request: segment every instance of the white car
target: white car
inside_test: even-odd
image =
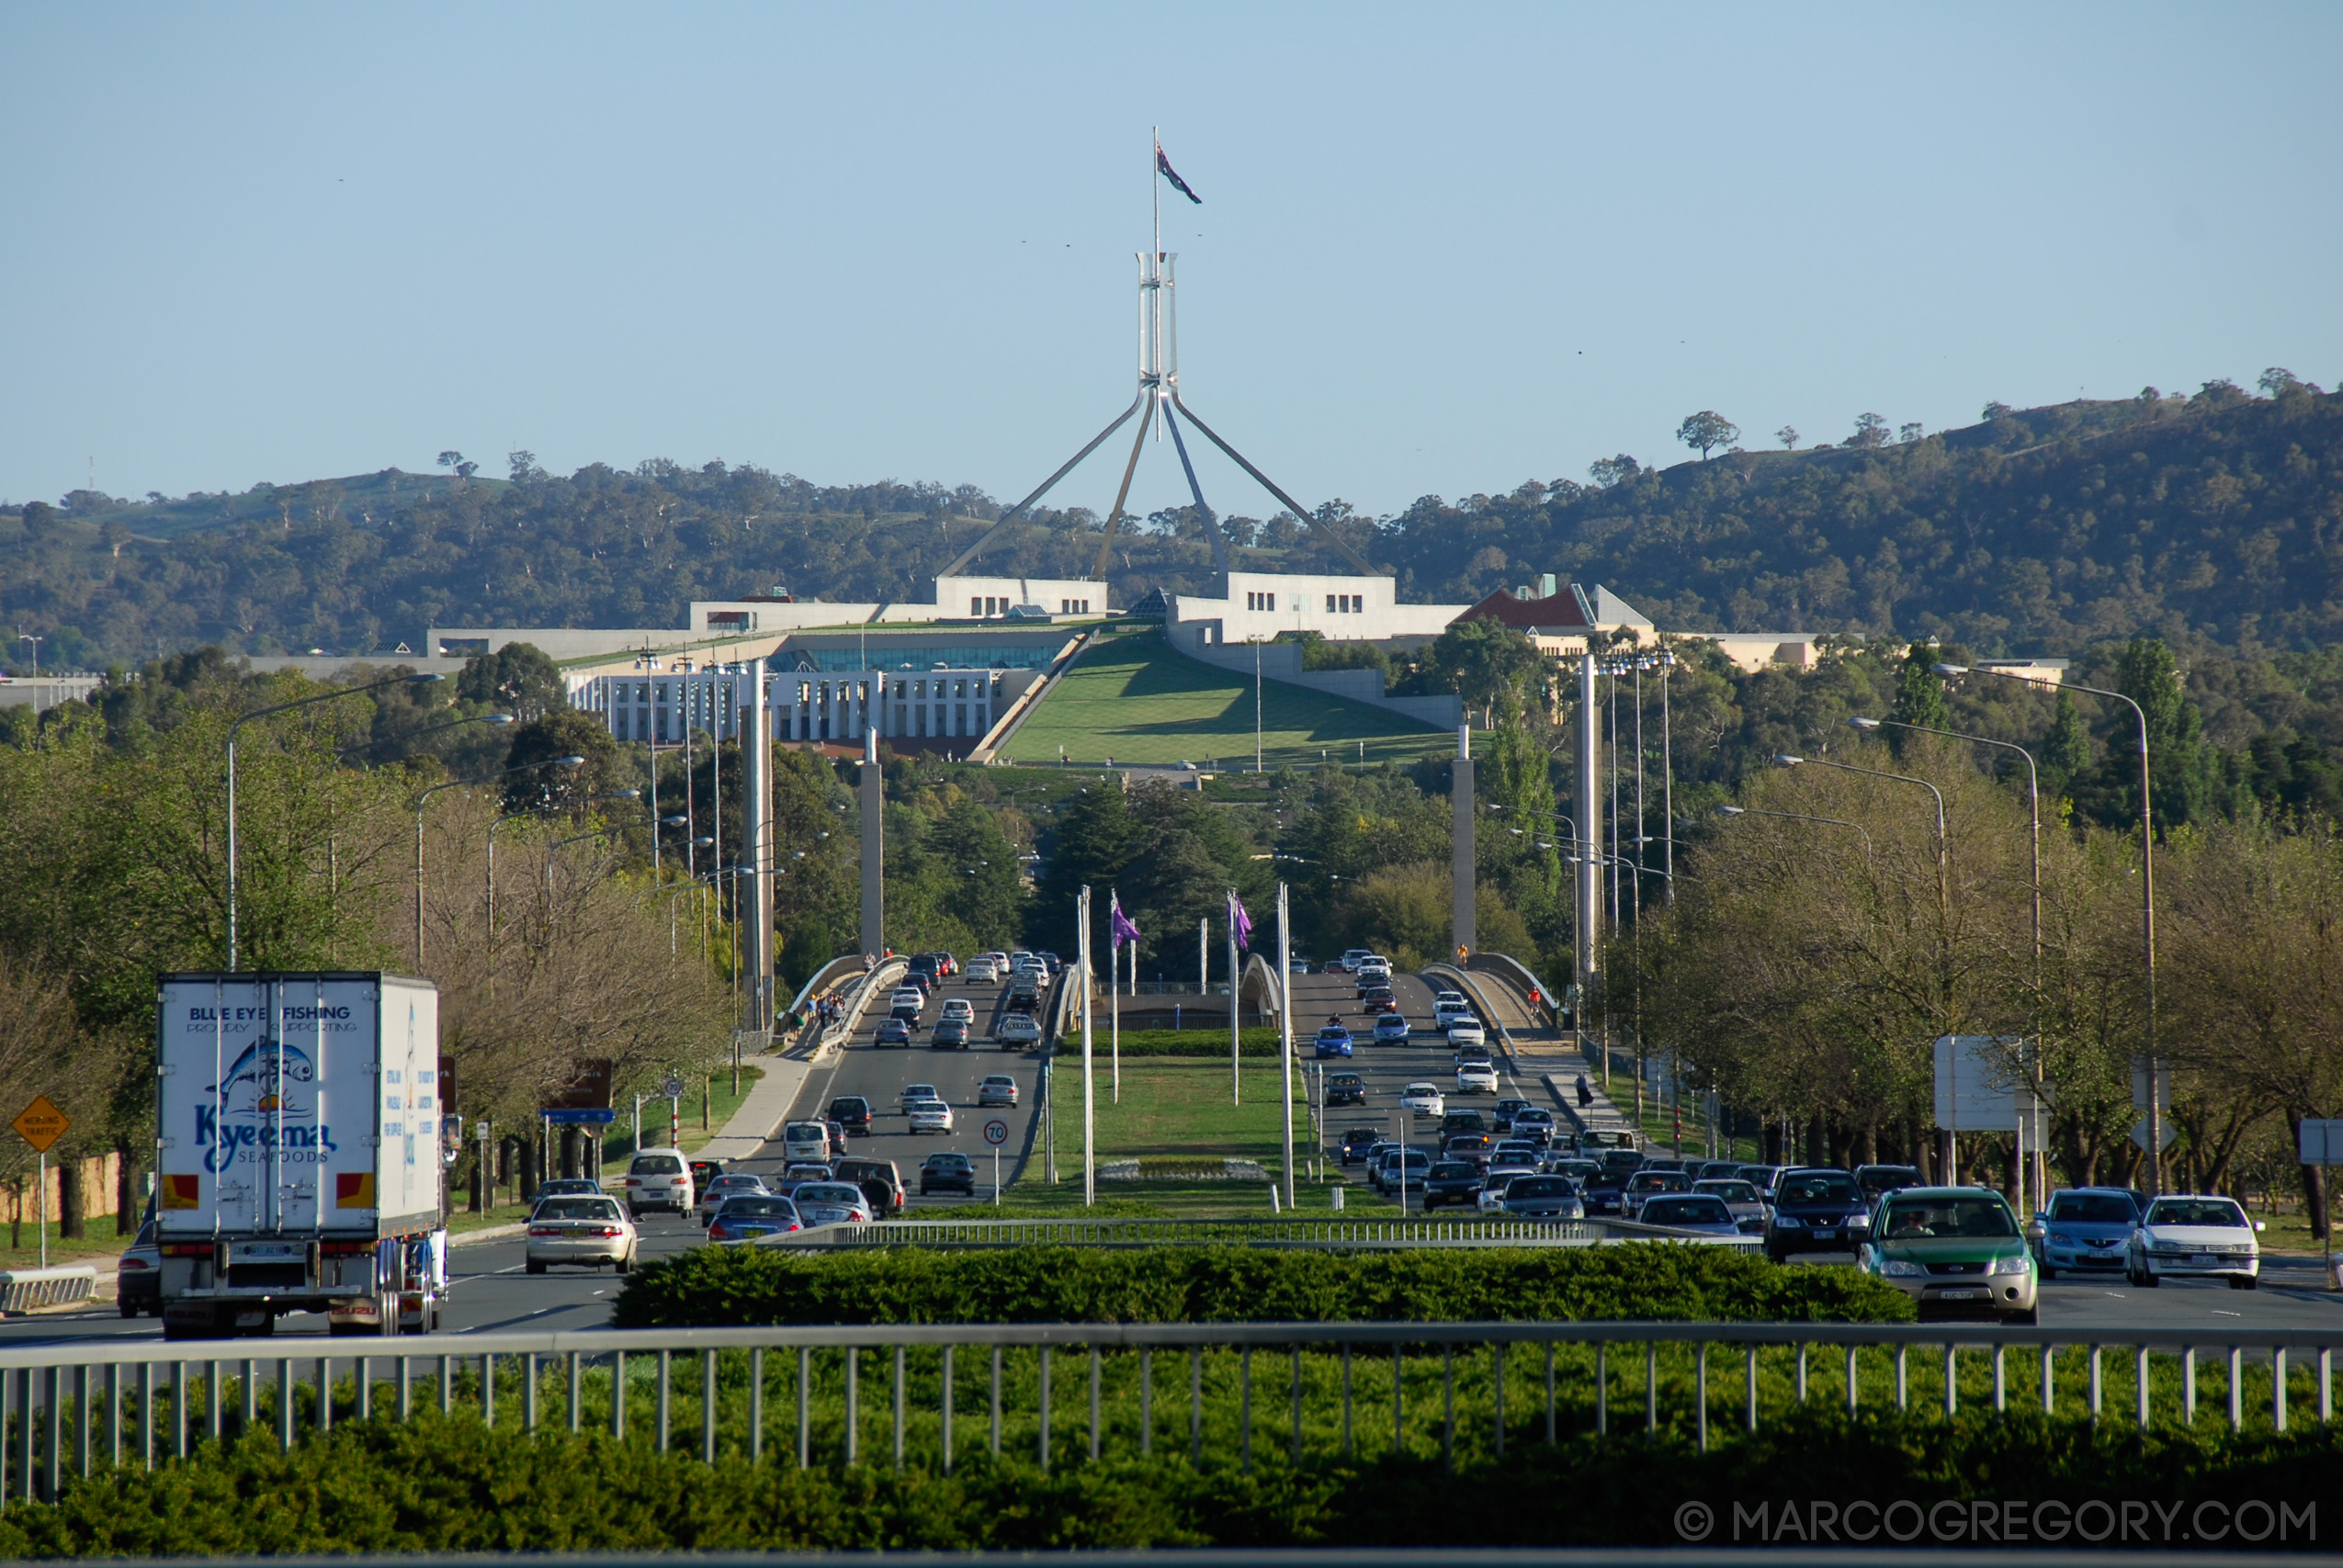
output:
[[[1347,949],[1341,957],[1329,964],[1329,970],[1342,972],[1355,972],[1357,965],[1362,962],[1375,956],[1371,950],[1360,948]]]
[[[916,1134],[933,1132],[949,1134],[954,1130],[954,1118],[951,1107],[940,1099],[930,1099],[911,1102],[907,1108],[910,1133]]]
[[[871,1223],[874,1217],[866,1196],[859,1186],[851,1182],[821,1181],[802,1184],[791,1195],[803,1224],[809,1227],[837,1223]]]
[[[1459,1094],[1496,1094],[1500,1085],[1493,1065],[1482,1062],[1466,1062],[1458,1066],[1455,1073],[1455,1092]]]
[[[691,1212],[696,1205],[696,1194],[689,1165],[679,1149],[646,1149],[635,1155],[619,1187],[629,1213],[638,1216],[647,1209],[671,1210],[680,1214]]]
[[[1038,1021],[1030,1012],[1010,1011],[1001,1019],[995,1030],[994,1039],[1004,1047],[1036,1043],[1042,1037]]]
[[[809,1162],[826,1164],[830,1158],[827,1125],[820,1122],[792,1122],[786,1124],[784,1138],[784,1162]]]
[[[900,1109],[908,1112],[916,1102],[930,1100],[939,1100],[943,1098],[939,1090],[932,1084],[915,1083],[905,1087],[900,1092],[899,1102]]]
[[[973,1023],[974,1017],[974,1006],[968,998],[961,997],[954,997],[946,999],[943,1005],[941,1021],[955,1021],[966,1024]]]
[[[1444,1097],[1436,1086],[1427,1081],[1409,1084],[1402,1091],[1400,1098],[1401,1108],[1410,1112],[1418,1119],[1438,1118],[1444,1114]]]
[[[977,1096],[977,1103],[979,1108],[993,1107],[1013,1108],[1018,1104],[1019,1091],[1016,1080],[1008,1075],[988,1075],[979,1081]]]
[[[904,987],[891,992],[889,1002],[890,1015],[912,1021],[918,1019],[925,1005],[925,994],[917,987]]]
[[[700,1222],[705,1226],[710,1222],[726,1199],[734,1196],[765,1195],[769,1193],[762,1177],[752,1173],[721,1174],[710,1180],[699,1193],[696,1206]]]
[[[1477,1016],[1467,999],[1456,992],[1442,992],[1435,997],[1433,1007],[1433,1020],[1435,1027],[1444,1030],[1452,1023],[1461,1019],[1473,1019]]]
[[[618,1274],[631,1271],[639,1246],[637,1230],[616,1199],[564,1194],[541,1200],[534,1208],[527,1224],[525,1272],[542,1275],[550,1265],[612,1266]]]
[[[998,984],[999,971],[990,956],[979,956],[970,960],[968,965],[966,977],[969,984]]]
[[[1468,1016],[1453,1021],[1446,1026],[1446,1037],[1452,1046],[1486,1044],[1486,1032],[1478,1021]]]
[[[1392,975],[1392,967],[1388,959],[1379,955],[1370,955],[1355,964],[1353,971],[1361,979],[1378,980],[1388,983]]]
[[[2235,1200],[2211,1195],[2156,1196],[2129,1244],[2125,1272],[2133,1284],[2152,1289],[2167,1278],[2224,1278],[2232,1289],[2258,1290],[2259,1264],[2258,1233],[2263,1229],[2262,1222],[2249,1222]]]

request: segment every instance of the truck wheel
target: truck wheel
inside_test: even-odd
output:
[[[525,1272],[531,1275],[543,1275],[546,1271],[546,1266],[542,1261],[535,1260],[529,1260],[525,1263]]]
[[[122,1298],[119,1303],[119,1315],[124,1318],[134,1318],[140,1315],[140,1308],[135,1302],[128,1298]]]

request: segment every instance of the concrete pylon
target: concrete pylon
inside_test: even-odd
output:
[[[1456,754],[1452,779],[1453,851],[1452,959],[1477,949],[1477,867],[1474,761],[1471,756],[1469,722],[1458,725]]]
[[[1579,789],[1577,817],[1575,926],[1578,982],[1580,988],[1578,1020],[1582,1032],[1600,980],[1601,855],[1602,803],[1598,783],[1600,768],[1595,655],[1590,649],[1582,656],[1579,671],[1579,708],[1576,752]]]
[[[861,811],[861,906],[860,927],[862,951],[877,956],[884,951],[883,846],[883,778],[877,754],[878,734],[871,721],[874,716],[866,707],[864,731],[865,751],[858,782]]]
[[[767,1032],[774,1026],[774,928],[770,706],[766,695],[766,663],[762,658],[745,663],[749,700],[745,716],[743,806],[746,822],[742,843],[742,862],[749,869],[748,952],[752,1008],[746,1027]]]

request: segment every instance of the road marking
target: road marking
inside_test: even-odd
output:
[[[2242,1317],[2242,1313],[2224,1309],[2209,1309],[2216,1315],[2225,1315],[2235,1317]]]

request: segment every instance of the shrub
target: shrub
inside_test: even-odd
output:
[[[1579,1248],[1332,1252],[1270,1251],[1234,1246],[1100,1249],[1037,1246],[994,1251],[943,1251],[907,1247],[818,1255],[775,1247],[698,1248],[652,1264],[631,1278],[613,1312],[621,1327],[966,1322],[1512,1321],[1649,1320],[1908,1321],[1913,1310],[1903,1293],[1850,1269],[1775,1266],[1760,1258],[1703,1247],[1634,1244]]]

